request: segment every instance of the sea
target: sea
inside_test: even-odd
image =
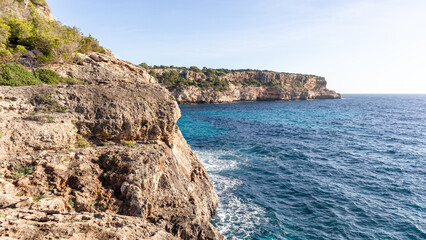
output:
[[[178,124],[184,136],[205,166],[220,199],[217,214],[211,221],[227,239],[378,239],[426,239],[426,95],[357,95],[343,94],[342,99],[334,100],[282,101],[262,102],[245,102],[229,104],[203,105],[181,105],[182,116]]]

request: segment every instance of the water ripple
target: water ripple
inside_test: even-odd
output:
[[[181,106],[182,118],[178,123],[183,133],[206,167],[219,196],[218,215],[211,221],[227,239],[421,239],[426,238],[426,95],[345,95],[343,100],[300,101],[288,102],[258,102],[217,105]]]

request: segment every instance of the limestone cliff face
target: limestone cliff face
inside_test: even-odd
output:
[[[204,88],[196,86],[187,86],[170,90],[179,103],[226,103],[238,101],[253,101],[276,100],[290,100],[313,99],[336,99],[341,98],[341,95],[326,88],[327,83],[325,78],[319,76],[287,73],[281,73],[269,71],[263,71],[237,70],[218,77],[229,85],[226,90],[218,91],[211,88]],[[164,72],[176,70],[182,78],[194,80],[201,79],[205,80],[209,78],[205,74],[188,70],[174,69],[155,69],[157,75],[161,76]],[[246,83],[251,80],[256,80],[258,84],[251,85]]]
[[[42,85],[22,87],[0,87],[0,214],[0,236],[15,239],[182,239],[221,239],[222,237],[209,221],[215,213],[218,200],[205,169],[186,142],[176,124],[180,116],[178,105],[169,92],[150,78],[143,78],[145,72],[132,69],[122,62],[88,61],[80,65],[56,65],[51,67],[71,73],[78,79],[92,84],[73,86],[52,86]],[[124,80],[115,82],[113,77],[128,76],[133,82]],[[90,63],[98,66],[89,71]],[[96,57],[86,55],[84,59],[92,59]]]

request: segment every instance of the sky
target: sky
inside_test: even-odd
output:
[[[99,40],[101,45],[112,50],[117,57],[137,64],[145,62],[151,65],[196,66],[201,67],[239,69],[265,69],[274,71],[312,74],[325,77],[329,88],[341,93],[426,93],[426,0],[178,0],[101,0],[47,0],[56,19],[67,25],[76,26],[85,34],[90,34]]]

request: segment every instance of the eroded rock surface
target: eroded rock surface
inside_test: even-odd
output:
[[[184,139],[176,125],[180,112],[176,102],[167,90],[155,83],[137,81],[132,83],[67,86],[52,86],[42,85],[23,87],[0,87],[0,236],[15,239],[175,239],[223,239],[209,220],[215,213],[218,200],[205,169]]]
[[[96,53],[92,53],[88,55],[84,54],[75,54],[74,61],[72,64],[68,63],[55,64],[46,66],[64,76],[68,76],[83,82],[91,84],[106,84],[117,85],[121,83],[153,83],[157,82],[155,78],[150,75],[144,68],[116,58],[110,53],[106,54]]]

